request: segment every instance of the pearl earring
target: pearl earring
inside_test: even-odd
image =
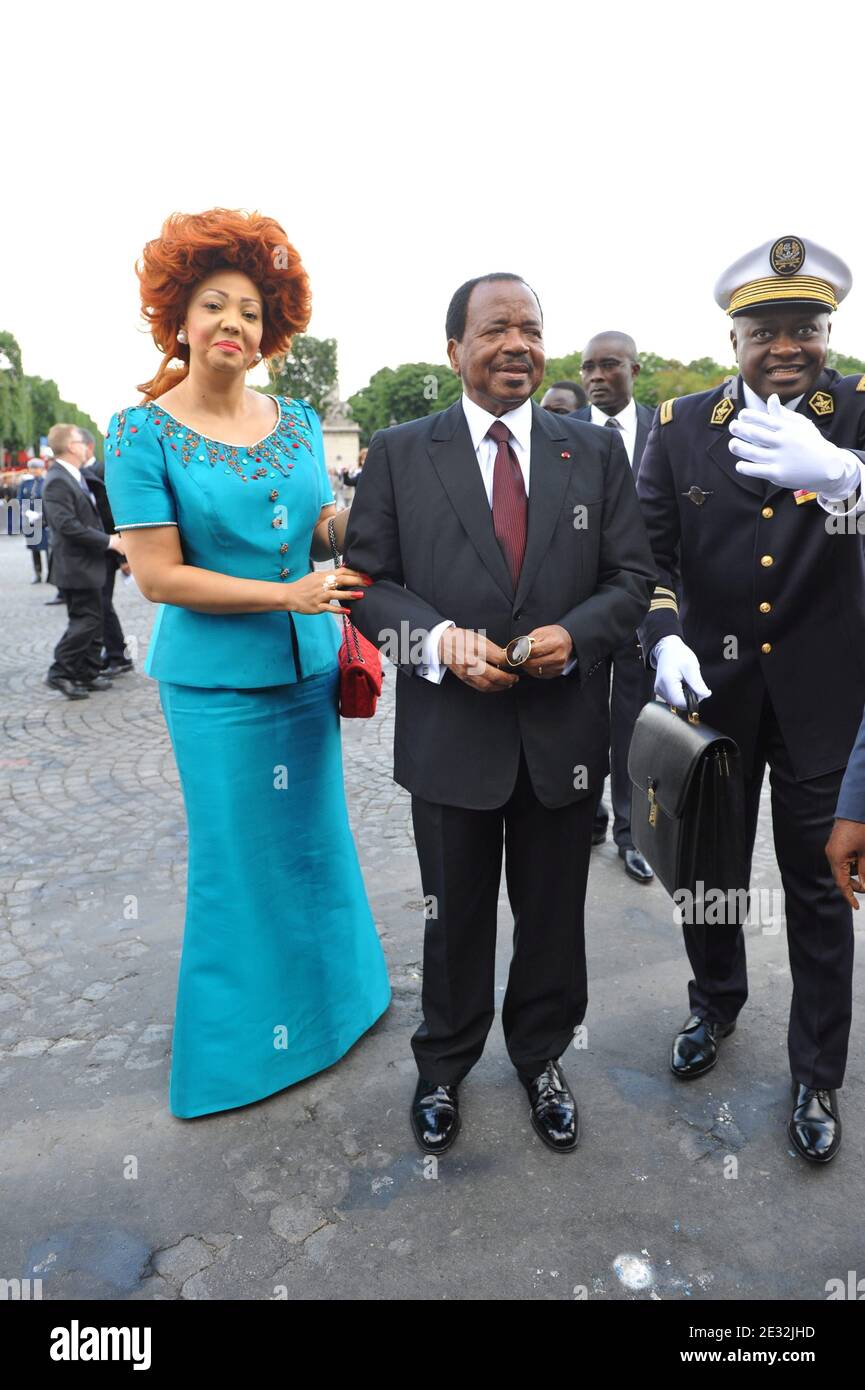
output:
[[[262,360],[262,354],[260,350],[255,353],[254,361],[257,363]]]
[[[181,328],[178,331],[176,335],[177,342],[185,345],[189,341],[185,330]]]

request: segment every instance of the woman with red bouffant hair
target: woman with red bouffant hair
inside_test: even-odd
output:
[[[106,483],[117,529],[139,589],[158,609],[144,670],[156,681],[181,780],[189,832],[188,892],[171,1063],[170,1112],[185,1119],[255,1102],[335,1063],[373,1025],[391,1001],[384,958],[366,896],[345,809],[338,708],[338,630],[334,617],[347,599],[361,599],[369,578],[343,566],[326,575],[313,570],[312,560],[330,558],[327,522],[332,515],[340,549],[348,513],[335,514],[318,416],[305,402],[261,393],[246,386],[246,372],[260,361],[284,354],[310,317],[310,287],[300,256],[272,217],[217,208],[200,214],[171,215],[138,264],[143,313],[163,360],[139,402],[114,414],[106,441]]]

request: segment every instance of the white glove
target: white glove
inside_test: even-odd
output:
[[[734,439],[729,446],[732,453],[748,462],[735,464],[740,474],[762,479],[780,487],[818,492],[834,500],[845,498],[859,486],[861,473],[858,459],[848,451],[839,448],[824,438],[814,423],[802,415],[781,405],[778,395],[774,394],[767,399],[768,412],[744,409],[729,427]]]
[[[677,635],[669,635],[660,640],[654,650],[657,672],[655,684],[655,694],[668,704],[684,710],[688,706],[683,688],[684,680],[700,700],[710,697],[712,691],[704,684],[697,655]]]

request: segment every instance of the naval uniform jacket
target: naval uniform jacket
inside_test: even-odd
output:
[[[738,375],[713,390],[675,399],[660,405],[642,458],[637,488],[660,580],[639,635],[648,661],[655,644],[667,634],[679,635],[695,651],[712,697],[700,703],[704,722],[735,738],[742,752],[746,771],[752,767],[764,697],[768,693],[798,780],[807,780],[845,767],[865,704],[865,564],[857,517],[837,518],[824,511],[813,493],[797,493],[736,472],[728,427],[745,402]],[[827,369],[797,407],[828,440],[865,458],[865,377],[846,377]],[[677,576],[681,576],[681,607],[676,598]]]

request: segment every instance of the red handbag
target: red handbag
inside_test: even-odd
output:
[[[377,700],[382,690],[383,674],[380,654],[377,648],[359,632],[350,618],[343,614],[343,638],[338,655],[340,677],[339,690],[339,713],[344,718],[370,718],[375,712]],[[335,539],[333,518],[328,521],[328,534],[337,567],[341,562]]]

